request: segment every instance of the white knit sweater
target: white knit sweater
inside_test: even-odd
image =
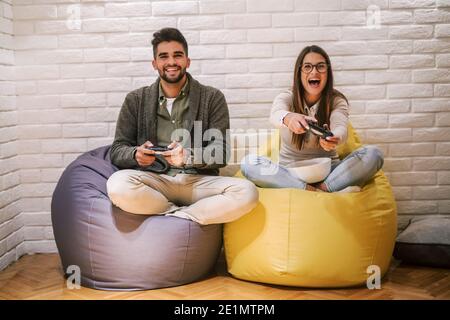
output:
[[[333,161],[338,159],[337,151],[332,151],[328,152],[321,148],[318,142],[318,137],[309,132],[305,133],[304,147],[300,150],[291,142],[292,138],[292,132],[283,124],[282,120],[289,112],[290,107],[293,103],[293,94],[291,90],[286,90],[278,95],[274,100],[271,112],[270,121],[273,126],[280,129],[281,143],[279,162],[282,165],[287,167],[294,166],[294,162],[321,157],[330,157]],[[330,116],[330,129],[334,135],[340,138],[340,144],[347,140],[347,130],[349,111],[349,107],[346,101],[341,98],[336,98]],[[318,106],[318,101],[316,104],[307,109],[310,116],[315,116]]]

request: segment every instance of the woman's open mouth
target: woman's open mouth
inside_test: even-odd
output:
[[[308,83],[311,86],[309,87],[315,88],[319,88],[321,80],[320,82],[320,79],[310,79],[309,78]]]

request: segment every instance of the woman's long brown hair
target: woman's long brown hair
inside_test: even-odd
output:
[[[305,56],[309,53],[313,52],[319,54],[325,58],[327,66],[327,82],[322,92],[316,116],[319,125],[322,126],[326,123],[330,128],[330,119],[331,109],[334,103],[335,97],[340,97],[344,99],[348,102],[345,96],[340,92],[334,88],[333,74],[330,59],[327,53],[323,49],[315,45],[304,47],[298,57],[295,65],[293,91],[293,105],[289,107],[291,112],[293,112],[308,115],[304,105],[305,91],[301,81],[301,69]],[[306,134],[296,134],[292,133],[292,142],[299,150],[302,149],[304,136]]]

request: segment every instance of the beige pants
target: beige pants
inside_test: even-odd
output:
[[[248,180],[232,177],[179,174],[173,177],[163,174],[158,174],[136,170],[127,169],[115,172],[107,181],[107,192],[113,204],[130,213],[148,215],[171,215],[192,220],[204,225],[229,222],[237,219],[249,212],[255,207],[258,201],[258,192],[254,184]]]

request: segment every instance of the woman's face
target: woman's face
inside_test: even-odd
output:
[[[323,56],[319,54],[314,52],[310,52],[304,57],[303,62],[301,68],[301,81],[306,93],[306,98],[309,100],[318,100],[322,92],[326,85],[328,76],[327,69],[326,60]]]

